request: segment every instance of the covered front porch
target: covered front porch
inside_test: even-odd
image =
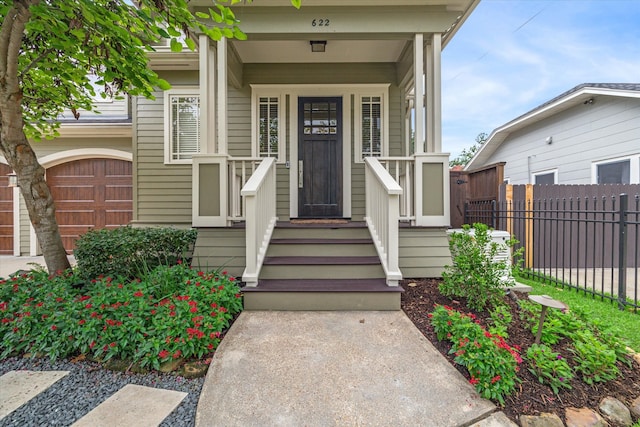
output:
[[[442,153],[440,119],[440,54],[465,11],[410,6],[427,21],[405,23],[409,10],[383,17],[377,13],[395,8],[377,7],[375,14],[343,24],[330,8],[323,12],[334,28],[297,28],[312,23],[312,18],[281,10],[289,32],[283,33],[281,26],[265,26],[258,7],[240,7],[238,15],[250,40],[212,42],[201,36],[199,50],[200,130],[202,147],[192,160],[192,224],[201,230],[194,257],[201,266],[226,265],[246,283],[245,294],[278,288],[281,293],[299,289],[340,287],[346,293],[354,284],[382,286],[384,292],[395,291],[403,277],[438,277],[449,258],[445,229],[449,226],[449,196],[448,153]],[[361,267],[340,277],[336,272],[361,263],[376,264],[377,274]],[[299,275],[289,278],[285,272],[274,273],[274,262]],[[342,248],[352,245],[355,252],[340,255]],[[275,248],[290,247],[281,255],[274,255]],[[387,22],[389,17],[404,25],[394,27]],[[316,265],[303,274],[302,263]],[[343,220],[347,225],[332,224],[330,220]],[[324,52],[315,51],[319,42]],[[322,271],[334,272],[323,278]],[[323,250],[335,256],[322,255]]]

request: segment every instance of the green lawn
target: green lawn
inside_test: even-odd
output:
[[[584,313],[588,318],[626,340],[629,346],[640,353],[640,313],[635,313],[628,311],[622,311],[618,309],[617,303],[606,300],[602,301],[598,298],[570,288],[563,289],[552,284],[544,284],[520,277],[516,281],[533,287],[532,294],[545,294],[550,296],[567,304],[571,310],[580,313]]]

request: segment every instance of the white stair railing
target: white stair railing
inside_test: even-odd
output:
[[[243,198],[246,218],[246,267],[242,277],[247,286],[257,286],[258,278],[271,237],[277,220],[276,213],[276,175],[275,158],[265,158],[254,172],[241,190],[241,194]]]
[[[387,286],[397,286],[402,277],[399,267],[399,201],[403,191],[400,186],[376,158],[365,158],[366,213],[365,219],[373,240],[386,276]]]

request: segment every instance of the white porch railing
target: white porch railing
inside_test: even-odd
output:
[[[277,220],[276,213],[276,175],[275,158],[265,158],[242,188],[241,192],[244,202],[246,217],[245,226],[246,238],[246,267],[242,277],[247,286],[257,286],[258,278],[271,237]]]
[[[415,221],[414,189],[413,188],[415,181],[415,159],[412,157],[383,157],[377,158],[402,189],[402,193],[399,200],[399,221],[409,221],[413,224]]]
[[[232,157],[228,159],[227,165],[229,177],[229,204],[228,221],[244,221],[246,218],[245,208],[241,194],[242,189],[256,170],[263,158],[246,158]]]
[[[365,220],[369,229],[385,273],[387,285],[392,286],[397,286],[402,277],[399,267],[399,201],[403,190],[390,174],[376,158],[365,158],[366,213]]]

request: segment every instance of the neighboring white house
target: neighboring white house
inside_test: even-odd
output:
[[[505,181],[511,184],[565,184],[640,183],[640,84],[614,83],[586,83],[577,86],[519,117],[494,130],[487,141],[466,166],[464,170],[474,170],[495,162],[506,162],[504,169]]]

